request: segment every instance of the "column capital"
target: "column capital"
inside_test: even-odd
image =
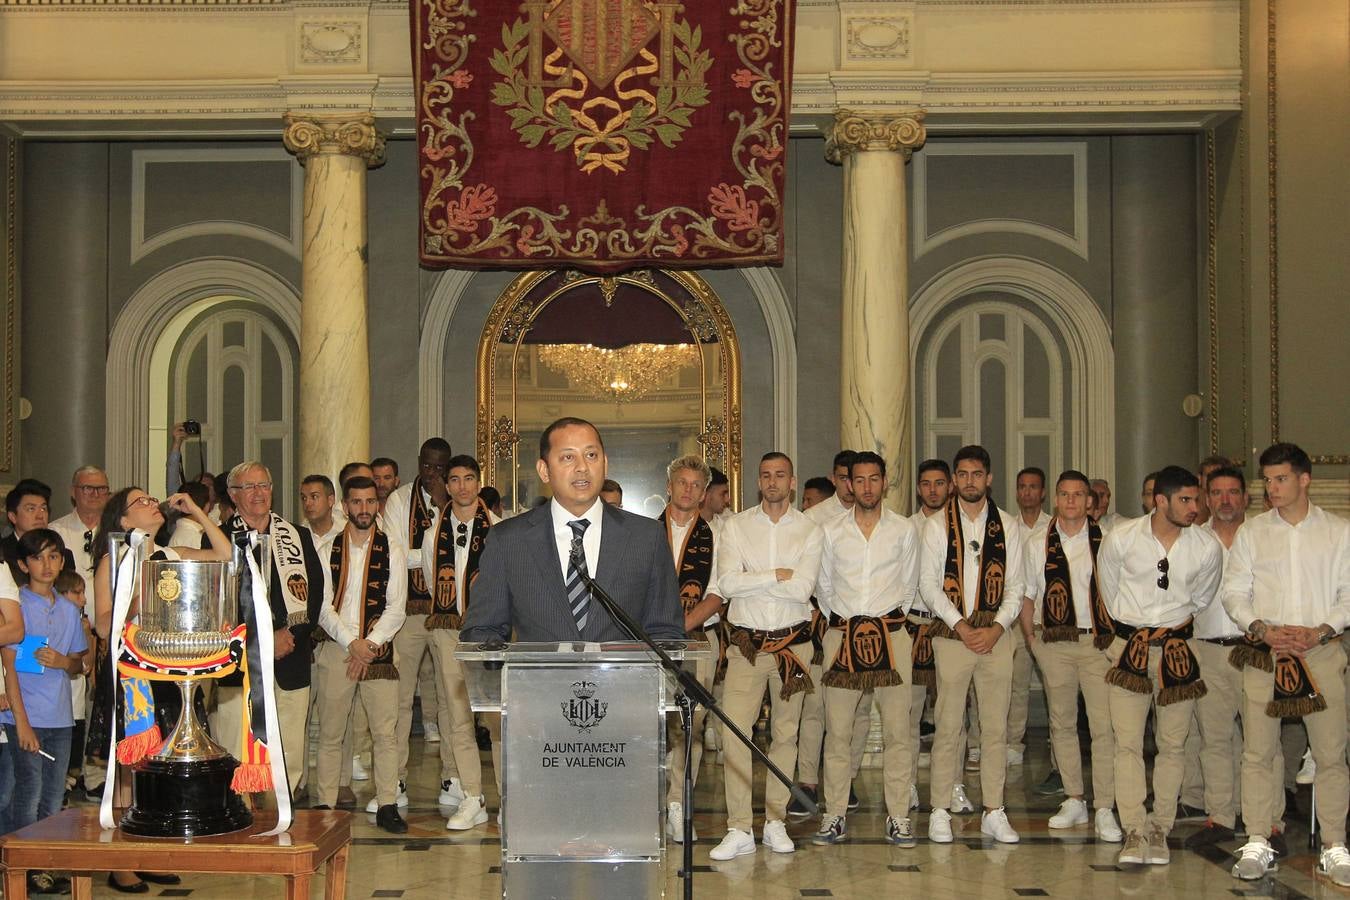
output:
[[[835,114],[834,122],[828,133],[825,153],[828,160],[837,163],[850,154],[865,151],[901,151],[907,162],[913,150],[922,146],[926,139],[926,130],[923,123],[926,113],[921,108],[892,113],[864,113],[840,108]]]
[[[369,167],[378,166],[384,162],[385,135],[376,128],[374,116],[368,113],[358,114],[323,114],[287,113],[284,118],[283,142],[287,149],[296,156],[302,164],[313,156],[327,154],[349,155],[364,159]]]

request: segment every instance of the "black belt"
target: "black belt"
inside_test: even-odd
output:
[[[754,636],[762,636],[764,640],[772,640],[788,636],[809,622],[802,622],[780,629],[768,631],[742,626],[732,625],[733,629],[738,629]],[[809,629],[802,632],[800,643],[811,641],[811,633]]]
[[[1200,641],[1222,647],[1230,647],[1245,643],[1245,636],[1235,636],[1224,638],[1201,638]]]
[[[925,619],[931,619],[935,616],[930,612],[922,611],[912,608],[908,611],[907,615],[913,617]]]
[[[1148,642],[1148,646],[1157,647],[1162,646],[1168,638],[1175,637],[1185,640],[1193,635],[1193,623],[1188,619],[1186,623],[1166,629],[1167,634],[1153,639]],[[1144,629],[1154,630],[1162,626],[1133,626],[1120,622],[1115,622],[1113,629],[1115,636],[1127,641],[1131,640],[1136,631]]]

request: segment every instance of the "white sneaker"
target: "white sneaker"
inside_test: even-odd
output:
[[[1088,823],[1089,819],[1087,805],[1083,799],[1067,798],[1061,805],[1057,813],[1049,819],[1048,826],[1053,829],[1065,829]]]
[[[457,777],[442,781],[438,801],[438,805],[450,807],[458,806],[465,800],[466,796]]]
[[[1231,870],[1233,876],[1242,880],[1258,880],[1278,868],[1274,863],[1275,851],[1264,838],[1254,838],[1237,851],[1238,860]]]
[[[981,830],[983,834],[993,837],[997,841],[1003,843],[1019,843],[1020,837],[1017,832],[1013,829],[1008,820],[1004,809],[1000,807],[991,811],[983,813],[981,820]]]
[[[478,825],[488,822],[488,814],[485,808],[483,795],[475,797],[466,797],[460,805],[458,810],[448,819],[446,826],[447,830],[459,831],[468,830]]]
[[[406,808],[409,804],[408,796],[406,792],[406,783],[400,780],[399,787],[396,801],[399,808]],[[378,797],[373,797],[368,804],[366,808],[367,812],[373,814],[377,812],[379,806]]]
[[[1099,840],[1109,843],[1120,843],[1123,839],[1123,835],[1111,808],[1102,808],[1095,811],[1094,828],[1096,836]]]
[[[776,853],[791,853],[795,851],[795,845],[787,834],[784,822],[780,820],[772,820],[766,822],[763,829],[762,843]]]
[[[427,743],[439,743],[441,740],[438,725],[430,722],[424,722],[423,728],[424,732],[424,741]]]
[[[1024,759],[1024,751],[1009,747],[1007,750],[1007,764],[1009,767],[1022,766]]]
[[[926,751],[918,753],[917,766],[920,768],[929,768],[931,765],[931,753]]]
[[[908,810],[914,810],[920,808],[920,799],[917,785],[911,784]]]
[[[969,799],[967,795],[963,784],[958,783],[954,785],[952,790],[950,810],[955,813],[969,813],[974,812],[974,806]]]
[[[981,749],[973,747],[968,749],[965,767],[967,771],[979,770],[981,758]]]
[[[354,755],[352,762],[352,781],[366,781],[370,779],[370,773],[364,766],[359,755]]]
[[[669,802],[667,811],[666,832],[669,839],[675,843],[683,844],[683,809],[682,802]],[[698,841],[696,828],[693,832],[693,840]]]
[[[704,750],[712,752],[719,750],[719,739],[716,727],[709,727],[704,730],[703,742]]]
[[[934,809],[930,815],[928,837],[931,842],[938,843],[951,843],[953,839],[950,813],[944,809]]]
[[[1322,851],[1319,858],[1317,872],[1328,877],[1336,884],[1342,886],[1350,886],[1350,853],[1345,844],[1336,844]]]
[[[755,842],[753,834],[733,828],[729,830],[718,846],[712,849],[709,854],[710,859],[718,861],[727,861],[740,856],[753,854],[755,850]]]
[[[1304,785],[1310,785],[1314,783],[1316,772],[1316,765],[1311,753],[1311,748],[1305,754],[1303,758],[1301,767],[1296,776],[1295,780],[1297,784]]]

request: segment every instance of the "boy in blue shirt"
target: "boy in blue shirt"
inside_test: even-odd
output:
[[[58,594],[53,586],[64,564],[64,542],[54,530],[42,528],[27,531],[19,541],[19,566],[28,583],[20,588],[20,603],[26,637],[46,638],[46,645],[36,651],[33,658],[44,668],[41,673],[21,672],[15,669],[15,647],[3,648],[9,709],[0,714],[13,759],[15,780],[11,826],[17,830],[58,812],[62,807],[73,725],[70,676],[83,672],[83,655],[88,646],[77,608]],[[31,873],[30,888],[51,890],[60,883],[48,873]]]

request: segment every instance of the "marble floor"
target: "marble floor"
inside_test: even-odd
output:
[[[695,897],[777,900],[812,897],[873,899],[885,896],[917,896],[930,900],[964,897],[1200,897],[1350,898],[1350,892],[1314,875],[1316,856],[1307,850],[1309,788],[1299,789],[1300,818],[1289,827],[1291,858],[1282,861],[1278,872],[1257,883],[1236,882],[1229,874],[1233,845],[1221,845],[1200,853],[1183,849],[1181,843],[1200,823],[1179,824],[1172,836],[1173,862],[1168,866],[1119,868],[1115,863],[1119,845],[1097,843],[1089,826],[1051,833],[1045,823],[1063,797],[1040,797],[1031,790],[1049,771],[1044,731],[1031,730],[1025,764],[1008,769],[1007,802],[1010,819],[1023,838],[1018,846],[1002,845],[981,838],[978,815],[955,816],[956,841],[948,845],[929,844],[922,836],[916,849],[900,849],[883,842],[884,819],[879,772],[864,768],[857,785],[862,806],[848,816],[850,838],[846,844],[821,848],[809,842],[817,823],[808,820],[788,826],[798,848],[794,854],[776,854],[761,846],[755,854],[724,863],[711,863],[707,854],[725,832],[721,776],[715,753],[705,754],[696,800]],[[361,811],[372,790],[370,781],[355,784],[361,804],[354,814],[354,845],[350,862],[347,898],[463,899],[500,897],[500,847],[495,823],[457,834],[445,831],[446,813],[436,807],[438,765],[435,747],[413,738],[408,834],[394,837],[374,827],[374,816]],[[149,896],[204,898],[274,898],[283,895],[278,880],[191,875],[178,888],[155,888]],[[666,897],[681,897],[682,887],[677,876],[680,848],[672,843],[667,858]],[[967,773],[968,791],[978,807],[978,773]],[[916,834],[926,835],[927,812],[916,814]],[[96,880],[94,897],[120,896]],[[926,801],[928,769],[922,768],[919,782]],[[496,810],[496,796],[488,797],[489,808]],[[321,879],[313,896],[321,896]]]

